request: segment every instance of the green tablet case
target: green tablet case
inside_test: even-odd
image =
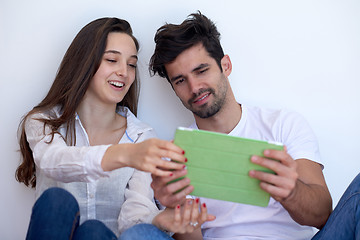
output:
[[[183,149],[188,160],[186,164],[188,172],[187,176],[191,181],[191,185],[195,186],[191,195],[253,205],[264,207],[268,205],[270,195],[259,187],[259,180],[248,177],[249,170],[259,170],[273,173],[271,170],[252,163],[250,160],[251,155],[263,156],[263,151],[267,149],[283,150],[283,145],[269,142],[231,136],[225,134],[200,130],[185,128],[178,128],[175,134],[174,143]]]

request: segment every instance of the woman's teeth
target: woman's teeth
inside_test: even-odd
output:
[[[110,84],[116,87],[120,87],[119,88],[124,86],[124,83],[119,82],[115,81],[109,81]]]

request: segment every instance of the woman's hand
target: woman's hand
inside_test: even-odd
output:
[[[200,202],[198,197],[194,200],[188,198],[183,206],[178,205],[174,208],[167,208],[153,219],[153,224],[160,229],[169,231],[175,233],[190,233],[199,228],[200,228],[203,223],[207,221],[212,221],[216,217],[207,213],[206,203],[202,203],[199,209]]]
[[[186,162],[183,150],[171,142],[154,138],[138,143],[132,144],[119,144],[111,146],[106,151],[101,164],[104,171],[110,171],[122,167],[132,167],[142,171],[149,172],[156,176],[172,176],[172,170],[177,170],[185,168],[184,162]],[[170,159],[175,161],[165,160]]]

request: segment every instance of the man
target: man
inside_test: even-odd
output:
[[[174,238],[181,239],[265,239],[310,239],[314,234],[311,226],[321,228],[326,222],[332,210],[332,200],[323,176],[317,141],[312,131],[303,118],[297,114],[285,111],[264,109],[246,106],[237,102],[232,91],[228,78],[232,70],[232,65],[229,56],[224,54],[219,40],[220,35],[213,22],[200,13],[190,15],[181,25],[167,24],[159,29],[155,37],[156,49],[149,63],[152,72],[166,78],[185,107],[194,113],[195,123],[190,127],[211,131],[225,133],[230,135],[263,140],[270,140],[283,143],[286,147],[285,151],[266,150],[263,154],[267,157],[252,156],[251,162],[273,170],[277,174],[271,174],[253,170],[249,172],[249,176],[260,180],[260,188],[271,194],[271,200],[266,208],[211,199],[199,198],[206,203],[209,213],[217,216],[214,221],[205,222],[201,227],[202,233],[198,227],[193,233],[185,235],[176,234]],[[191,193],[193,189],[189,179],[185,178],[174,183],[167,184],[172,180],[185,175],[187,170],[174,171],[173,177],[153,177],[152,185],[157,199],[164,205],[168,207],[173,207],[177,204],[185,202],[185,196]]]

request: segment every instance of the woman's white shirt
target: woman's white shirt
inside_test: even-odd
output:
[[[44,128],[44,123],[35,119],[60,115],[60,108],[56,107],[47,113],[37,113],[29,117],[25,124],[27,140],[32,151],[36,167],[36,199],[40,196],[42,192],[51,187],[61,187],[72,193],[79,203],[80,209],[80,222],[90,219],[98,219],[106,225],[117,235],[126,229],[140,222],[151,223],[153,217],[157,215],[159,211],[154,202],[153,192],[150,186],[151,180],[150,174],[127,167],[108,172],[103,171],[101,167],[101,161],[109,145],[90,146],[87,134],[78,116],[75,116],[75,126],[76,142],[75,146],[69,146],[61,136],[65,136],[66,126],[62,125],[58,130],[60,134],[55,134],[52,143],[48,144],[51,138],[49,125]],[[119,143],[134,143],[143,141],[150,138],[156,137],[154,130],[146,124],[137,119],[128,108],[119,108],[118,113],[127,118],[127,128]]]

